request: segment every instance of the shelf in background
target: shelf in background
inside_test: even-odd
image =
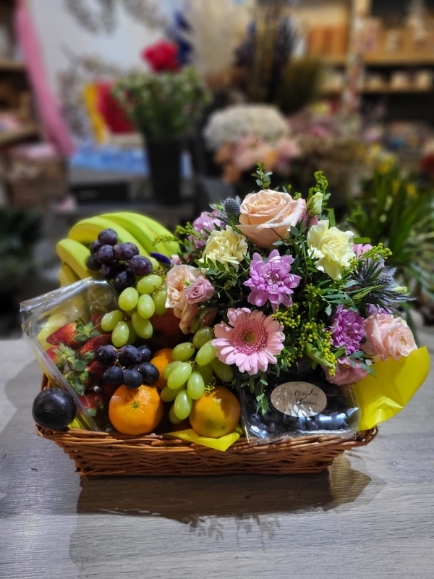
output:
[[[3,57],[0,56],[0,70],[3,71],[14,71],[21,72],[25,71],[25,65],[22,61],[14,59]]]
[[[25,139],[37,136],[39,133],[39,129],[37,125],[28,125],[17,130],[8,132],[0,133],[0,146],[6,146]]]
[[[425,54],[421,55],[413,54],[405,55],[407,54],[381,54],[377,55],[365,55],[364,60],[365,65],[372,66],[419,66],[430,65],[434,66],[434,54]]]
[[[427,88],[407,87],[403,88],[389,87],[380,87],[376,88],[370,87],[365,87],[361,89],[361,94],[427,94],[433,92],[433,88]],[[322,94],[331,95],[338,95],[342,93],[344,89],[332,88],[325,87],[321,90]]]

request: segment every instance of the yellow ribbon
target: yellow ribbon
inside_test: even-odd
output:
[[[184,440],[205,446],[224,452],[233,444],[238,440],[241,434],[241,431],[238,427],[235,431],[219,438],[211,438],[200,436],[192,429],[188,429],[174,432],[166,433],[166,435],[180,438]]]

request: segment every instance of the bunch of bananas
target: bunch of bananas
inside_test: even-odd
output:
[[[89,245],[97,239],[99,233],[105,229],[110,228],[117,232],[119,243],[132,242],[138,247],[140,255],[149,257],[153,263],[154,267],[158,266],[156,260],[150,256],[150,252],[157,252],[169,257],[179,252],[179,245],[174,241],[165,241],[154,244],[156,238],[171,236],[170,232],[158,222],[145,215],[128,212],[117,212],[84,219],[80,221],[71,228],[67,238],[60,240],[55,248],[62,262],[59,274],[60,285],[65,286],[90,276],[94,273],[87,268],[87,260],[90,254]]]

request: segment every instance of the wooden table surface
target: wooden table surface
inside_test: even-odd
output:
[[[31,417],[31,404],[39,389],[40,371],[26,342],[19,340],[0,342],[0,577],[9,579],[124,578],[156,579],[269,578],[331,579],[434,578],[434,373],[402,413],[381,427],[378,437],[366,447],[349,452],[339,458],[327,472],[317,475],[213,477],[199,478],[138,478],[83,480],[74,472],[74,464],[54,443],[37,437]],[[427,332],[419,336],[434,352],[434,335]]]

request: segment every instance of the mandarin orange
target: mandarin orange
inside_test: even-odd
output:
[[[164,405],[160,397],[159,391],[153,386],[143,385],[135,389],[130,389],[126,385],[122,385],[116,391],[110,399],[109,408],[109,417],[113,426],[122,434],[135,435],[147,434],[155,430],[163,416]]]
[[[154,356],[150,361],[158,370],[160,375],[158,381],[154,384],[161,390],[165,387],[167,382],[162,375],[165,368],[169,363],[173,361],[172,352],[172,348],[164,348],[157,351]]]
[[[235,395],[226,388],[222,386],[218,386],[210,392],[206,392],[200,399],[193,402],[192,410],[189,417],[191,426],[197,434],[207,437],[213,438],[217,438],[232,432],[238,424],[240,417],[240,405],[238,400]]]

